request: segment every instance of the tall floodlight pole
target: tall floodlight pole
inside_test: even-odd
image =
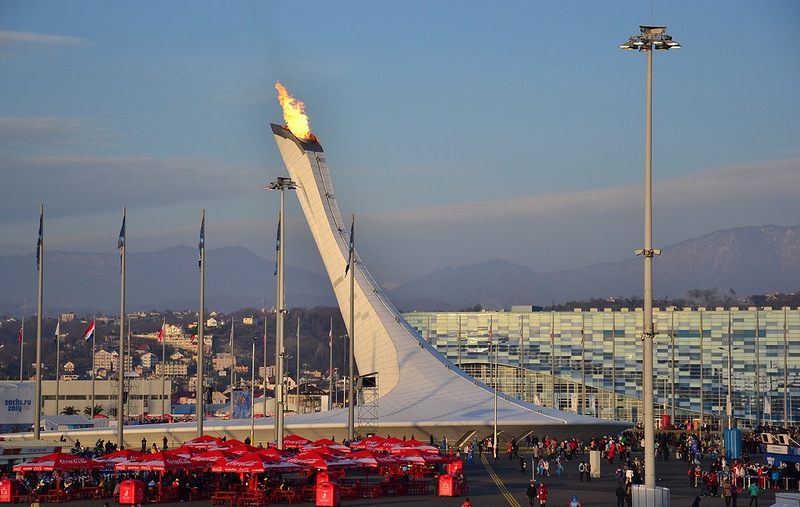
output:
[[[125,274],[126,268],[126,229],[125,225],[126,219],[126,208],[123,207],[123,216],[122,225],[118,239],[118,243],[117,247],[120,251],[120,274],[121,278],[120,287],[119,345],[118,389],[117,410],[117,445],[118,449],[124,449],[124,421],[125,417],[124,408],[124,363],[125,352],[124,348],[125,326],[125,284],[126,278]]]
[[[349,361],[348,382],[348,442],[352,442],[355,438],[355,412],[354,408],[355,400],[354,375],[354,350],[355,332],[354,328],[355,322],[354,316],[355,310],[354,296],[355,297],[354,285],[355,271],[354,236],[354,213],[351,218],[351,228],[348,248],[349,250],[349,256],[347,270],[350,270],[350,311],[349,342],[348,357]]]
[[[198,247],[198,260],[200,275],[200,292],[199,311],[197,327],[198,355],[197,355],[196,406],[197,437],[203,436],[204,408],[205,387],[204,382],[204,318],[205,280],[205,209],[203,209],[201,215],[201,226]]]
[[[40,205],[40,218],[39,225],[36,257],[37,261],[38,281],[37,316],[37,334],[35,371],[36,375],[35,398],[34,439],[39,441],[42,407],[42,374],[41,370],[42,336],[43,289],[44,251],[43,242],[43,205]]]
[[[644,454],[645,488],[655,488],[655,438],[653,395],[653,341],[655,334],[653,323],[653,315],[652,260],[654,255],[659,255],[661,251],[652,249],[652,59],[654,50],[668,50],[682,47],[666,33],[666,27],[640,26],[640,34],[631,37],[619,47],[626,50],[637,50],[647,53],[647,61],[645,139],[645,202],[644,249],[636,252],[644,257],[644,304],[643,327],[643,401],[645,444]]]
[[[277,263],[276,343],[275,406],[275,438],[278,449],[283,449],[285,398],[283,377],[284,373],[284,315],[286,311],[284,307],[284,225],[285,189],[293,190],[297,188],[296,183],[287,177],[279,177],[265,189],[280,191],[280,202]]]

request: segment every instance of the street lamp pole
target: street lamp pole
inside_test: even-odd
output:
[[[640,26],[640,34],[631,37],[618,47],[627,50],[638,50],[647,54],[646,106],[645,131],[645,161],[644,248],[635,253],[644,257],[644,287],[643,344],[643,419],[645,438],[645,447],[644,451],[645,487],[655,488],[655,427],[653,399],[653,340],[655,333],[653,318],[652,258],[656,255],[660,255],[660,251],[652,249],[652,59],[654,50],[667,50],[681,46],[665,33],[667,27]]]
[[[283,379],[284,373],[284,315],[286,311],[284,307],[284,233],[285,226],[284,221],[285,189],[293,190],[297,188],[296,183],[287,177],[278,177],[275,182],[270,183],[267,190],[280,190],[280,210],[279,217],[277,282],[276,313],[276,368],[275,417],[275,435],[277,448],[283,450],[285,404]]]

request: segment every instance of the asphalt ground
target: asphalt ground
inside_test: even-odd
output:
[[[474,507],[516,507],[529,505],[525,492],[531,479],[529,466],[527,475],[520,474],[518,458],[510,460],[503,454],[496,461],[485,454],[471,465],[465,464],[464,475],[469,486],[469,494],[459,497],[437,497],[432,492],[423,496],[386,496],[376,499],[342,500],[342,506],[381,506],[390,505],[394,507],[419,506],[461,507],[466,495]],[[603,460],[599,478],[594,478],[589,482],[579,480],[578,464],[582,458],[588,461],[588,454],[564,464],[564,474],[560,477],[537,477],[537,482],[544,482],[549,490],[548,507],[567,507],[575,494],[584,507],[616,507],[617,502],[615,492],[617,482],[614,473],[620,463],[609,464]],[[701,489],[690,487],[687,473],[688,467],[684,461],[671,460],[667,461],[656,461],[656,486],[668,488],[670,492],[670,506],[675,507],[690,507]],[[101,507],[110,499],[100,500],[76,500],[69,503],[69,507]],[[774,503],[775,490],[761,491],[758,501],[760,507],[767,507]],[[724,507],[724,498],[701,498],[700,507]],[[193,502],[160,504],[166,507],[184,507],[188,504],[210,506],[210,501],[205,499]],[[741,494],[738,500],[738,506],[747,506],[750,500],[748,494]],[[348,476],[363,477],[363,471],[348,471]],[[709,462],[702,462],[701,465],[705,471]],[[315,502],[305,502],[298,505],[315,505]],[[757,461],[760,455],[751,458]],[[525,457],[531,456],[523,451]]]

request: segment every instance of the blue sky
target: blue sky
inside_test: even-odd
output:
[[[45,245],[48,250],[114,253],[123,205],[127,208],[128,252],[151,251],[179,244],[196,245],[202,208],[207,211],[206,247],[241,245],[272,259],[279,197],[263,188],[285,172],[268,123],[284,123],[273,85],[278,81],[305,104],[311,127],[325,149],[342,213],[356,213],[359,256],[381,284],[400,283],[433,270],[501,258],[543,272],[629,258],[642,244],[645,77],[646,56],[617,48],[643,24],[664,25],[684,49],[654,54],[654,247],[659,248],[721,229],[749,225],[797,225],[800,190],[800,63],[795,40],[800,4],[794,0],[740,1],[639,1],[395,2],[25,1],[0,2],[0,254],[31,254],[35,247],[39,204],[45,205]],[[286,263],[318,272],[323,269],[296,201],[287,196]]]

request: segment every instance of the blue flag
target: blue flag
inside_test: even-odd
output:
[[[348,246],[349,255],[348,258],[348,262],[346,266],[345,273],[345,277],[349,270],[350,265],[353,259],[354,249],[354,216],[351,223],[351,228]]]
[[[40,267],[41,252],[43,244],[43,209],[40,213],[40,217],[38,233],[38,237],[36,255],[36,261],[37,271],[41,270]]]
[[[205,218],[203,215],[201,226],[198,246],[199,250],[198,264],[199,268],[202,268],[202,264],[204,252],[205,230]]]
[[[125,247],[126,233],[125,229],[126,227],[125,223],[126,219],[125,215],[123,215],[123,220],[118,239],[118,244],[116,248],[121,249]]]
[[[278,259],[281,246],[280,244],[281,234],[281,217],[279,216],[277,231],[276,248],[276,262],[274,274],[273,276],[276,276],[278,271]]]

